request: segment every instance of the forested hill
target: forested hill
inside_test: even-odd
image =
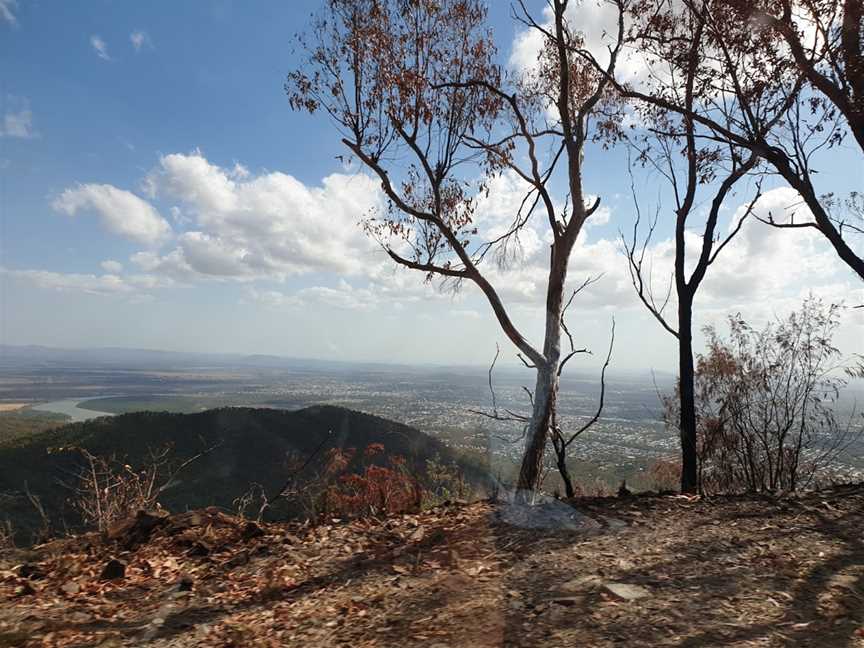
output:
[[[330,448],[358,448],[357,462],[364,448],[373,443],[383,444],[387,454],[404,456],[407,469],[419,476],[425,472],[427,460],[438,457],[445,462],[456,461],[471,482],[478,484],[484,477],[481,467],[470,465],[441,442],[413,428],[386,419],[338,407],[316,406],[296,411],[244,408],[222,408],[194,414],[139,412],[66,425],[0,449],[0,520],[11,519],[32,529],[40,520],[25,493],[25,488],[40,499],[54,524],[76,524],[77,516],[68,502],[73,494],[69,487],[85,463],[82,453],[71,448],[82,448],[99,457],[113,456],[137,469],[146,465],[150,454],[170,447],[170,461],[175,465],[202,454],[183,469],[160,497],[160,503],[170,510],[177,511],[215,505],[233,511],[234,500],[258,483],[271,497],[297,470],[297,466],[312,458],[297,479],[309,479],[320,469]]]

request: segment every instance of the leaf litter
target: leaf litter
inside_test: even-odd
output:
[[[599,524],[557,529],[521,527],[502,521],[497,504],[486,502],[450,504],[418,514],[378,520],[330,520],[318,526],[283,523],[256,524],[210,509],[161,518],[142,536],[130,522],[123,534],[109,541],[93,534],[58,540],[26,550],[13,550],[0,556],[0,646],[357,646],[361,647],[408,646],[864,646],[864,488],[837,488],[792,499],[736,498],[700,499],[652,496],[574,500],[576,510]]]

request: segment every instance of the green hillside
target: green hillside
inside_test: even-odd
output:
[[[79,521],[69,501],[71,492],[68,486],[85,462],[79,452],[55,449],[79,446],[98,456],[114,456],[136,468],[145,464],[150,451],[170,445],[173,461],[180,463],[206,450],[210,450],[185,468],[160,497],[160,503],[173,512],[214,505],[231,510],[235,499],[247,491],[252,483],[260,484],[268,493],[276,493],[290,476],[288,455],[298,458],[315,457],[303,474],[313,474],[329,448],[363,448],[372,443],[382,443],[388,453],[405,456],[410,471],[423,478],[427,460],[437,456],[446,462],[457,461],[471,483],[478,485],[485,477],[482,468],[457,456],[443,443],[411,427],[371,415],[332,406],[317,406],[295,411],[243,408],[222,408],[195,414],[140,412],[70,424],[20,440],[15,446],[0,447],[0,520],[14,520],[20,535],[38,527],[40,518],[25,494],[25,487],[39,497],[56,528],[79,526]],[[287,501],[273,515],[290,516],[297,513]]]

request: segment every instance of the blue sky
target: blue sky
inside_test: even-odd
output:
[[[318,0],[244,3],[228,1],[149,2],[0,0],[0,180],[2,296],[0,343],[77,347],[118,346],[403,362],[488,363],[502,337],[485,304],[472,289],[454,298],[422,284],[420,277],[392,269],[360,231],[357,222],[377,199],[377,184],[356,168],[344,168],[336,156],[345,153],[326,118],[290,112],[282,87],[286,73],[298,63],[292,39],[319,6]],[[624,153],[597,149],[587,152],[586,189],[603,197],[604,211],[582,240],[571,270],[575,281],[600,271],[606,274],[579,303],[572,317],[580,341],[600,352],[613,314],[619,322],[617,367],[671,369],[675,364],[674,343],[635,302],[616,243],[618,228],[629,228],[633,217]],[[699,323],[720,322],[725,313],[741,311],[758,319],[789,310],[808,292],[861,304],[860,283],[813,237],[752,226],[729,248],[729,263],[706,282]],[[542,239],[520,267],[496,277],[517,321],[536,338],[542,327]],[[825,190],[848,191],[862,181],[861,156],[845,148],[823,160]],[[509,3],[493,1],[490,16],[503,61],[516,66],[526,42],[509,18]],[[504,177],[484,209],[489,223],[510,214],[520,189]],[[845,352],[862,352],[861,320],[850,314],[839,339]],[[669,260],[669,226],[663,223],[654,249],[660,266]],[[763,208],[783,208],[796,201],[776,183]],[[640,192],[655,198],[657,178],[639,177]],[[743,193],[727,205],[727,218],[747,199]],[[603,18],[586,4],[586,25]]]

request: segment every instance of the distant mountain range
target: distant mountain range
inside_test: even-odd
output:
[[[0,345],[0,366],[31,366],[35,363],[52,364],[60,366],[81,365],[119,366],[124,368],[137,367],[193,367],[205,366],[236,367],[241,366],[260,367],[320,369],[324,368],[388,366],[371,363],[353,363],[258,354],[252,355],[185,352],[115,347],[105,347],[81,349],[69,349],[32,345],[22,346]]]
[[[489,368],[479,365],[444,365],[422,364],[417,365],[379,362],[356,362],[290,357],[267,354],[242,354],[187,352],[115,347],[104,347],[81,349],[68,349],[34,345],[0,345],[0,369],[9,368],[31,369],[35,367],[52,368],[92,367],[96,368],[139,369],[237,368],[327,372],[453,372],[463,374],[485,374]],[[642,371],[620,371],[612,367],[607,374],[638,380],[652,380],[656,377],[671,378],[671,373],[647,369]],[[495,371],[502,374],[513,373],[524,375],[524,367],[499,362]],[[595,379],[597,371],[591,368],[567,372],[569,376]]]

